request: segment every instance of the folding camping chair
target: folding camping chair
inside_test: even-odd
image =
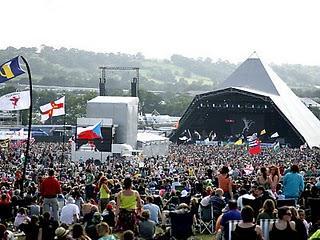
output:
[[[260,219],[260,220],[259,224],[262,229],[262,233],[263,233],[264,240],[269,240],[270,225],[276,222],[278,220],[276,219]]]
[[[215,230],[215,221],[213,212],[213,208],[212,204],[210,204],[207,206],[202,206],[200,203],[199,208],[199,219],[200,229],[200,233],[205,233],[203,232],[207,231],[211,234],[213,234]]]

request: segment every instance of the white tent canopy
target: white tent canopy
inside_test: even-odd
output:
[[[137,139],[137,141],[145,143],[150,142],[164,141],[168,141],[168,138],[155,134],[147,132],[138,132]]]
[[[218,86],[219,90],[230,88],[234,88],[248,92],[265,96],[270,97],[271,99],[277,107],[287,119],[301,135],[309,146],[310,147],[320,147],[320,121],[301,101],[286,84],[270,67],[262,62],[260,58],[255,57],[251,57],[241,64],[223,83]]]

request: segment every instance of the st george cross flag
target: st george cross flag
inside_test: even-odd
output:
[[[51,101],[51,102],[42,106],[40,106],[41,114],[41,122],[44,122],[50,118],[56,116],[60,116],[65,114],[65,96],[55,101]]]
[[[81,140],[91,140],[98,139],[102,138],[101,130],[101,126],[102,122],[99,122],[93,126],[83,127],[78,127],[77,130],[77,138]]]
[[[24,73],[25,73],[22,69],[19,63],[19,56],[16,57],[8,61],[0,66],[0,83],[2,83],[11,79]]]
[[[30,95],[29,91],[25,91],[21,92],[15,92],[7,94],[1,97],[0,98],[0,110],[3,111],[11,111],[27,109],[30,107]]]

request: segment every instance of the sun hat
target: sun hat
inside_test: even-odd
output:
[[[55,231],[55,235],[56,235],[55,239],[58,239],[66,236],[69,232],[69,230],[66,230],[66,229],[62,227],[58,227]]]
[[[73,203],[71,204],[75,203],[75,202],[74,198],[70,196],[69,198],[68,196],[67,203]]]
[[[181,195],[181,197],[186,197],[188,194],[189,193],[185,190],[182,190]]]
[[[95,212],[93,216],[92,221],[94,223],[100,223],[103,219],[103,218],[99,212]]]

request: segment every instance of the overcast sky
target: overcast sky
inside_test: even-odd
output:
[[[255,49],[264,60],[270,63],[297,63],[315,65],[320,65],[320,0],[314,0],[217,0],[0,0],[1,33],[0,38],[0,49],[10,46],[21,47],[41,46],[43,44],[57,48],[61,47],[74,48],[100,52],[118,52],[134,54],[141,51],[147,58],[169,58],[173,54],[179,54],[189,57],[209,57],[215,60],[219,58],[233,62],[244,61]]]

